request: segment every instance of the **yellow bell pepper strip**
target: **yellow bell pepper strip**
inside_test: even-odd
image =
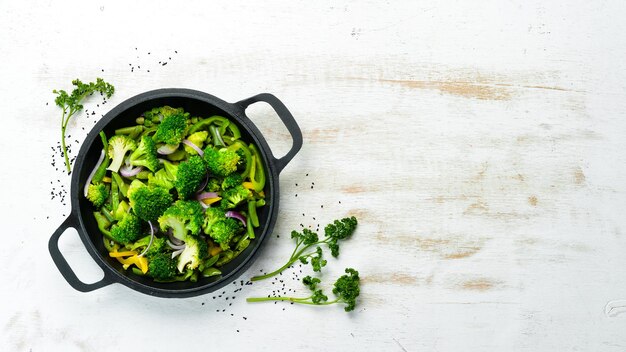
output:
[[[135,257],[133,258],[137,258],[137,265],[139,268],[144,274],[147,273],[148,269],[148,259],[142,256],[140,257]]]
[[[115,252],[109,253],[109,255],[116,258],[120,263],[124,265],[125,269],[134,264],[145,274],[148,270],[148,262],[147,258],[138,256],[136,252],[132,251],[127,252]],[[117,256],[117,254],[122,254],[122,253],[126,254],[131,253],[135,254],[130,257],[123,259],[121,255]]]
[[[102,178],[102,182],[107,183],[111,183],[111,181],[112,181],[110,177],[106,176]]]
[[[266,178],[262,163],[260,154],[257,148],[253,144],[249,144],[249,148],[252,155],[252,165],[250,171],[249,177],[254,187],[254,191],[261,192],[265,185]]]
[[[220,197],[217,197],[213,198],[208,198],[200,200],[205,204],[208,205],[210,205],[219,201],[223,198]]]
[[[212,246],[214,247],[210,247],[209,252],[210,255],[213,256],[214,256],[220,253],[222,250],[220,246]]]
[[[114,251],[116,252],[111,252],[110,251],[109,256],[114,258],[131,256],[139,254],[135,251],[126,251],[120,252]]]
[[[246,181],[248,182],[243,182],[242,184],[244,188],[246,188],[250,190],[254,190],[254,185],[250,182]]]

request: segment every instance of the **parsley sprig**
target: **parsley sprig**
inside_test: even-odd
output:
[[[356,300],[360,293],[360,281],[358,271],[351,268],[345,268],[346,275],[339,277],[335,283],[332,291],[336,298],[329,301],[328,297],[317,286],[322,280],[308,276],[304,277],[302,281],[312,292],[311,296],[303,297],[257,297],[247,298],[246,302],[282,301],[287,301],[299,304],[318,305],[328,305],[341,303],[345,304],[344,310],[347,312],[354,310],[356,306]]]
[[[61,121],[61,137],[62,153],[63,153],[68,174],[71,172],[71,167],[67,151],[65,138],[66,130],[69,120],[74,114],[83,109],[82,101],[88,96],[93,94],[95,92],[99,92],[107,98],[110,98],[114,92],[114,86],[106,82],[101,78],[97,78],[96,82],[90,82],[86,84],[77,79],[73,80],[72,85],[76,87],[69,94],[64,90],[53,90],[53,93],[57,95],[55,99],[55,104],[63,110]]]
[[[356,228],[357,220],[355,217],[350,217],[336,220],[332,223],[327,225],[324,230],[325,234],[325,238],[320,240],[317,232],[304,228],[301,233],[294,230],[291,234],[291,238],[296,240],[296,245],[288,261],[282,266],[273,272],[251,278],[252,281],[262,280],[278,274],[293,264],[298,260],[304,264],[308,264],[310,262],[315,272],[319,272],[328,262],[323,258],[323,251],[320,245],[326,245],[331,251],[331,255],[336,258],[339,254],[339,241],[350,237]]]

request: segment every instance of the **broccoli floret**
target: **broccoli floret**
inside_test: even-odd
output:
[[[208,235],[225,250],[228,249],[230,240],[240,231],[243,227],[239,221],[232,218],[228,218],[226,217],[223,209],[217,208],[209,208],[205,210],[205,215],[202,228],[204,233]]]
[[[203,222],[203,207],[196,201],[182,201],[180,200],[175,202],[172,206],[168,208],[158,220],[162,231],[167,231],[168,229],[172,229],[174,237],[184,241],[189,235],[196,235],[200,232]]]
[[[215,175],[220,177],[224,177],[229,175],[237,170],[238,163],[240,160],[240,156],[234,151],[224,148],[218,150],[209,145],[204,151],[204,159],[210,172]]]
[[[155,236],[148,250],[145,255],[149,260],[152,256],[162,252],[169,248],[164,237],[157,237]],[[149,245],[151,240],[151,236],[149,235],[138,240],[133,243],[125,246],[128,250],[137,251],[144,251],[145,247]]]
[[[148,270],[147,274],[155,279],[160,280],[168,280],[173,278],[177,274],[176,270],[177,266],[177,260],[171,257],[169,253],[162,252],[154,255],[149,258],[148,263]]]
[[[100,208],[104,203],[108,197],[109,193],[105,184],[101,183],[91,184],[88,186],[87,199],[93,203],[96,208]]]
[[[163,188],[169,191],[174,187],[174,178],[169,176],[165,169],[159,169],[156,173],[148,175],[148,185],[150,186]]]
[[[127,244],[136,241],[141,235],[141,224],[139,218],[131,213],[127,213],[119,222],[112,226],[111,231],[111,237],[117,242],[123,244]]]
[[[152,244],[146,253],[146,257],[150,258],[154,255],[165,252],[165,251],[170,249],[170,248],[167,244],[166,238],[162,237],[155,237]]]
[[[135,150],[137,146],[136,142],[128,137],[124,135],[115,135],[109,140],[108,145],[108,155],[111,160],[110,166],[106,169],[114,172],[118,172],[123,162],[124,158],[127,152]]]
[[[206,165],[200,156],[192,156],[190,159],[179,164],[174,183],[180,199],[186,199],[195,193],[206,177]]]
[[[237,186],[229,189],[223,192],[221,204],[223,208],[231,209],[236,207],[243,201],[252,197],[252,192],[248,189],[240,185]]]
[[[131,165],[136,166],[142,166],[148,169],[153,172],[157,170],[160,165],[157,156],[156,145],[154,141],[150,136],[144,135],[141,140],[137,148],[130,156],[130,161]]]
[[[143,220],[148,221],[157,220],[173,202],[173,197],[166,189],[159,187],[143,186],[128,195],[133,205],[132,207],[136,215]]]
[[[217,243],[221,245],[219,246],[224,250],[229,249],[229,243],[234,236],[242,229],[242,224],[238,221],[232,218],[225,218],[214,223],[210,228],[209,236]]]
[[[205,188],[208,192],[217,192],[221,190],[221,184],[219,180],[220,179],[213,178],[209,178],[207,185]]]
[[[187,126],[187,118],[188,114],[184,113],[183,109],[176,109],[166,106],[161,108],[153,109],[152,112],[159,109],[156,113],[162,116],[162,120],[158,127],[156,132],[153,137],[155,142],[161,142],[172,145],[180,144],[186,132]]]
[[[158,107],[144,113],[144,117],[154,122],[158,122],[162,121],[166,117],[175,114],[184,114],[186,118],[189,115],[181,108],[173,108],[169,106],[164,106],[162,107]]]
[[[169,161],[164,160],[163,163],[164,168],[167,173],[168,177],[170,177],[171,180],[174,180],[176,176],[178,169],[178,165],[176,164],[174,164]]]
[[[226,190],[227,189],[235,187],[242,184],[243,180],[242,176],[240,174],[234,173],[230,175],[226,177],[225,177],[221,185],[222,189]]]
[[[145,187],[146,185],[141,181],[137,179],[134,179],[130,184],[127,191],[126,196],[130,199],[135,192],[141,188]],[[134,206],[134,201],[133,203],[132,198],[130,203],[131,207]]]
[[[187,140],[195,145],[199,148],[202,149],[203,145],[206,140],[208,136],[208,132],[206,131],[200,131],[192,134],[187,137]],[[198,154],[196,150],[188,145],[184,145],[184,150],[190,155],[196,155]]]
[[[246,171],[247,165],[246,153],[243,148],[239,148],[234,152],[239,156],[239,160],[237,163],[237,170],[243,173],[245,169]]]
[[[207,243],[203,240],[199,238],[195,237],[187,237],[185,240],[185,247],[179,256],[178,263],[177,267],[179,272],[183,272],[185,269],[192,270],[197,268],[201,262],[208,254],[208,247]]]
[[[204,233],[209,234],[212,226],[217,222],[221,220],[226,219],[225,214],[223,210],[219,208],[207,208],[205,211],[203,224],[202,227]]]

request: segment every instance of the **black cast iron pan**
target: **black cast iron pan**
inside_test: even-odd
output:
[[[301,148],[303,141],[301,131],[294,118],[281,101],[271,94],[260,94],[233,104],[229,103],[203,92],[186,89],[160,89],[140,94],[121,103],[104,116],[89,133],[75,161],[71,181],[71,212],[69,216],[52,235],[49,242],[49,250],[54,262],[67,282],[78,291],[87,292],[115,283],[120,283],[132,289],[149,295],[172,298],[196,296],[217,290],[238,277],[250,266],[258,254],[260,248],[270,235],[275,224],[279,207],[279,174]],[[197,282],[158,283],[147,277],[139,276],[124,270],[119,262],[109,257],[102,240],[102,236],[92,215],[93,210],[90,202],[83,197],[82,192],[86,179],[98,160],[102,147],[98,133],[103,129],[107,135],[112,135],[115,129],[133,124],[135,119],[145,111],[164,105],[183,108],[193,116],[208,117],[212,115],[226,116],[240,127],[242,140],[253,143],[258,147],[266,169],[266,206],[259,208],[259,217],[260,225],[256,230],[256,239],[252,241],[248,248],[232,261],[221,268],[223,276],[204,278],[199,278]],[[256,127],[245,114],[245,108],[256,102],[267,102],[272,106],[292,136],[293,144],[288,153],[280,159],[274,157],[265,139]],[[98,282],[87,284],[79,280],[59,250],[58,241],[61,235],[70,227],[75,228],[87,250],[104,272],[104,277]]]

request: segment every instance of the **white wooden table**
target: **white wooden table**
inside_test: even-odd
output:
[[[0,2],[0,115],[2,123],[2,224],[0,312],[0,351],[94,351],[127,350],[229,351],[350,350],[375,351],[625,351],[626,315],[618,300],[626,298],[626,166],[626,64],[626,4],[622,1],[441,1],[437,2],[315,1],[190,1],[183,5],[170,1],[65,1]],[[165,300],[146,296],[116,284],[85,295],[73,290],[58,273],[47,252],[47,239],[70,209],[49,195],[69,186],[68,176],[51,166],[51,146],[58,144],[60,111],[54,105],[51,89],[68,89],[74,77],[87,81],[102,77],[116,86],[116,94],[106,105],[86,104],[90,114],[77,116],[69,127],[70,140],[82,141],[96,119],[118,103],[140,92],[163,87],[193,87],[233,102],[261,92],[275,93],[289,108],[304,131],[305,147],[281,175],[281,211],[273,236],[243,280],[260,270],[276,267],[290,252],[289,230],[353,214],[361,221],[355,237],[344,244],[339,260],[331,259],[322,277],[330,284],[347,265],[359,269],[364,282],[357,311],[347,315],[340,307],[313,307],[284,304],[245,304],[244,297],[268,294],[282,283],[260,282],[231,294],[239,285],[197,298]],[[81,279],[92,283],[103,275],[72,230],[62,236],[62,250]],[[278,156],[290,146],[288,134],[269,106],[258,104],[248,110]],[[304,294],[303,285],[292,279],[299,269],[284,273],[284,286]]]

